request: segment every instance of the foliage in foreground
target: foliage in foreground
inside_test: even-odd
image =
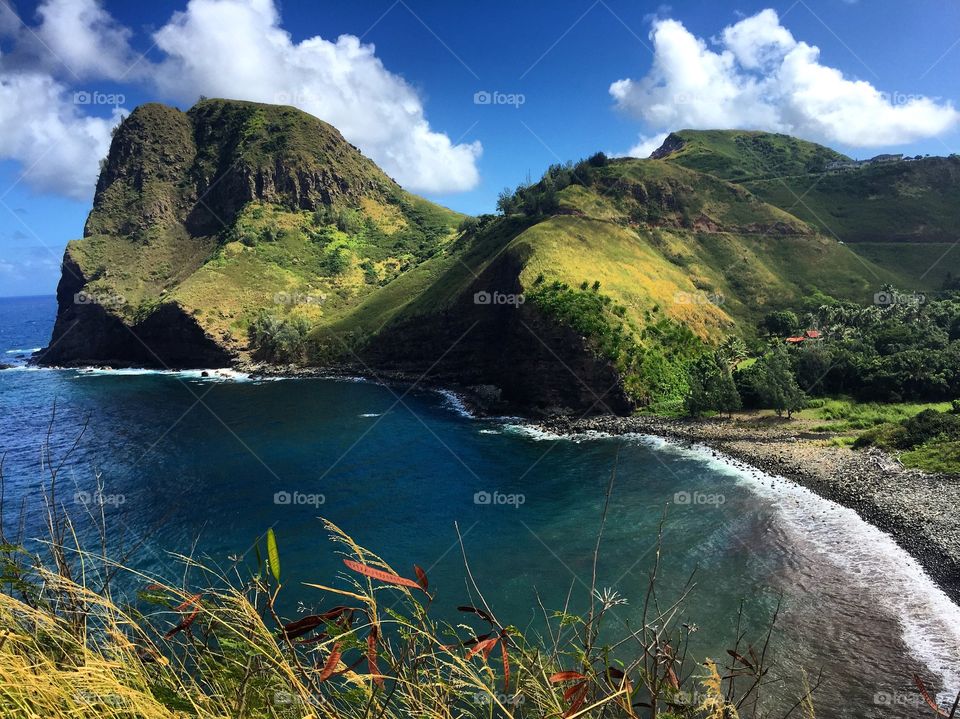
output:
[[[727,667],[710,660],[698,666],[685,655],[690,626],[676,624],[679,602],[662,609],[649,596],[644,629],[605,646],[598,642],[605,616],[622,598],[597,591],[587,618],[560,612],[548,620],[550,639],[528,640],[514,627],[501,623],[474,584],[479,606],[459,606],[465,621],[453,627],[433,620],[428,575],[417,566],[408,580],[330,523],[326,525],[351,577],[344,588],[310,584],[337,604],[289,622],[279,616],[277,606],[281,591],[280,552],[272,531],[267,534],[264,556],[246,577],[240,565],[222,573],[182,556],[192,574],[203,576],[209,586],[198,592],[137,578],[143,587],[135,607],[122,605],[94,586],[119,568],[97,556],[54,549],[56,572],[28,564],[27,557],[11,545],[3,546],[6,592],[0,594],[0,713],[5,717],[157,717],[330,717],[489,716],[724,717],[753,716],[766,684],[762,648],[731,649]],[[635,646],[636,659],[626,662],[611,659],[621,646]],[[808,693],[799,698],[802,706],[812,707]],[[70,578],[79,570],[87,586]]]
[[[464,550],[469,603],[456,608],[463,618],[456,625],[437,620],[428,575],[415,565],[407,578],[331,523],[325,525],[345,570],[328,585],[306,583],[323,604],[293,620],[282,617],[281,549],[272,529],[225,570],[182,555],[183,587],[157,581],[107,558],[107,521],[103,513],[88,515],[101,539],[99,552],[83,552],[77,538],[83,533],[62,508],[56,480],[65,460],[54,461],[47,447],[43,456],[51,478],[42,489],[48,536],[43,557],[25,552],[21,536],[8,538],[0,515],[0,716],[12,719],[225,719],[449,717],[642,717],[714,719],[761,716],[771,701],[812,718],[812,689],[804,682],[793,697],[766,656],[772,625],[754,648],[738,630],[725,660],[697,663],[687,654],[694,627],[680,619],[692,582],[675,597],[665,598],[656,587],[661,552],[656,553],[638,627],[610,639],[614,608],[627,602],[617,592],[590,587],[588,612],[581,616],[569,612],[569,605],[552,614],[543,608],[545,635],[527,635],[497,616],[475,582]],[[611,479],[594,555],[594,578],[614,475]],[[140,588],[134,599],[122,599],[115,592],[121,576],[124,586]]]

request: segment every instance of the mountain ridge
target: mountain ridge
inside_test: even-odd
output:
[[[235,364],[339,368],[368,374],[386,370],[449,384],[481,386],[506,407],[535,412],[566,410],[624,413],[683,394],[675,376],[691,357],[731,333],[751,334],[759,316],[817,291],[868,303],[881,284],[903,279],[895,269],[863,258],[814,223],[757,194],[748,183],[719,177],[717,168],[742,178],[757,164],[748,153],[737,167],[733,150],[742,145],[784,158],[794,168],[820,167],[842,155],[822,146],[768,133],[674,133],[660,160],[611,160],[600,154],[576,164],[553,165],[540,180],[501,197],[501,216],[466,217],[407,193],[326,123],[294,108],[224,100],[204,100],[186,113],[157,104],[141,106],[117,129],[82,239],[68,244],[58,296],[58,318],[50,346],[39,359],[44,364],[140,364],[175,367]]]

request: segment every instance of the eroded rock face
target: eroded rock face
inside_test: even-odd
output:
[[[68,255],[63,262],[63,274],[57,289],[58,314],[49,346],[42,351],[37,359],[41,364],[56,366],[81,366],[95,364],[114,366],[141,366],[173,369],[229,366],[235,358],[204,332],[197,322],[175,303],[163,304],[141,322],[129,323],[113,312],[108,306],[82,293],[87,281],[79,267]]]
[[[429,323],[415,320],[388,326],[362,354],[364,362],[371,366],[392,370],[439,384],[486,385],[496,392],[505,409],[537,414],[573,412],[578,415],[601,414],[629,414],[635,407],[625,393],[617,371],[610,362],[594,354],[580,335],[570,328],[544,316],[532,303],[477,304],[477,293],[517,296],[521,291],[517,278],[520,270],[511,257],[505,257],[482,273],[450,308],[431,316]]]

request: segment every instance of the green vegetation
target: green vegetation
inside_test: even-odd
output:
[[[736,131],[684,131],[671,134],[656,156],[676,164],[734,182],[766,202],[790,213],[828,237],[851,244],[851,248],[866,260],[900,276],[899,284],[926,290],[940,290],[957,272],[956,260],[943,261],[960,223],[960,157],[930,157],[901,162],[871,164],[854,170],[823,172],[829,162],[850,159],[822,146],[777,134]]]
[[[899,452],[899,456],[904,465],[933,472],[960,474],[960,403],[955,402],[949,412],[941,412],[934,409],[926,409],[897,423],[884,423],[861,434],[852,445],[856,448],[877,446],[887,450]]]
[[[500,193],[499,216],[465,217],[406,193],[326,124],[293,108],[206,99],[187,113],[157,105],[140,107],[118,128],[88,224],[91,236],[70,245],[67,255],[87,280],[85,290],[126,300],[107,311],[135,324],[174,304],[211,338],[242,359],[301,364],[384,360],[417,365],[419,347],[433,346],[416,329],[445,327],[469,345],[471,324],[510,321],[504,313],[475,313],[471,296],[479,289],[526,295],[525,309],[571,329],[584,339],[576,349],[616,371],[627,395],[645,412],[730,412],[738,403],[793,414],[810,397],[849,396],[860,402],[935,401],[956,397],[960,330],[953,299],[931,301],[916,310],[901,302],[878,306],[867,304],[893,287],[928,288],[935,278],[919,259],[900,261],[880,245],[900,236],[874,237],[860,256],[832,236],[861,241],[846,226],[816,219],[836,216],[815,203],[857,201],[857,211],[842,215],[858,228],[876,216],[874,196],[899,208],[901,228],[932,212],[944,227],[954,220],[955,160],[913,162],[824,175],[827,163],[846,158],[822,146],[771,133],[684,131],[672,134],[654,160],[610,159],[600,152],[576,163],[553,164],[540,179]],[[751,352],[735,365],[711,354],[732,335],[747,341]],[[802,206],[778,192],[793,181],[817,180]],[[956,284],[950,262],[920,243],[943,284]],[[822,338],[783,349],[783,339],[812,327],[822,331]],[[477,336],[496,336],[504,327],[484,327]],[[383,357],[384,346],[407,355]]]
[[[773,176],[784,177],[821,172],[829,162],[851,159],[826,147],[781,134],[740,130],[700,131],[683,130],[669,135],[663,146],[668,151],[662,155],[681,165],[731,181]]]

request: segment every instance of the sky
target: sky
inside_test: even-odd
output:
[[[137,104],[158,100],[186,110],[202,95],[295,105],[329,122],[408,189],[467,214],[492,212],[499,191],[537,177],[552,163],[579,159],[600,150],[612,155],[647,156],[672,129],[743,128],[784,132],[826,144],[859,159],[883,152],[944,155],[960,151],[960,4],[955,0],[814,0],[655,3],[621,0],[488,1],[481,4],[428,0],[154,0],[149,3],[114,0],[0,0],[0,296],[53,293],[65,242],[80,237],[112,128]]]

